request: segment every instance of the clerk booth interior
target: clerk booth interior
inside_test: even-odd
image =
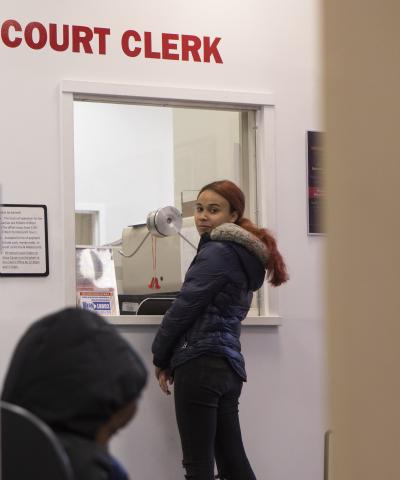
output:
[[[193,219],[195,200],[202,186],[217,179],[229,179],[240,185],[245,192],[248,203],[246,214],[256,221],[255,174],[256,170],[255,147],[255,110],[227,110],[211,108],[189,108],[74,101],[75,198],[76,209],[77,279],[77,301],[79,305],[79,292],[90,281],[98,289],[114,287],[118,300],[115,315],[163,315],[180,289],[186,271],[195,254],[199,238]],[[181,234],[158,238],[146,237],[148,231],[146,220],[149,213],[166,206],[174,206],[183,216]],[[259,315],[259,301],[256,295],[252,308],[253,314]]]

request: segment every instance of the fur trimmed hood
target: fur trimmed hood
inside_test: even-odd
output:
[[[251,253],[256,256],[266,270],[269,258],[269,252],[265,244],[254,235],[236,224],[232,223],[224,223],[213,229],[210,234],[210,239],[218,241],[227,241],[236,243],[242,246]]]

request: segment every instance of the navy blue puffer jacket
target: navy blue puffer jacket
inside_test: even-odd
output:
[[[253,235],[235,224],[224,224],[212,230],[211,235],[203,233],[199,245],[198,252],[187,272],[181,291],[165,315],[152,345],[153,362],[157,367],[174,369],[185,362],[204,354],[226,357],[234,369],[242,379],[247,380],[240,342],[241,321],[246,317],[251,304],[253,293],[262,286],[265,276],[265,270],[268,259],[267,247]]]

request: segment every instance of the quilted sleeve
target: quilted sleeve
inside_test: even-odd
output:
[[[213,298],[223,287],[228,280],[227,273],[231,266],[234,253],[221,242],[211,242],[205,244],[198,254],[195,261],[188,271],[179,294],[165,315],[152,345],[152,352],[154,356],[153,363],[158,367],[167,369],[174,348],[179,339],[205,310]]]

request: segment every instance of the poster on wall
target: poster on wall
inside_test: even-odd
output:
[[[308,188],[308,234],[313,235],[324,234],[323,221],[323,206],[324,198],[323,175],[323,132],[309,131],[307,133],[307,166]]]
[[[13,204],[0,204],[0,276],[47,276],[49,272],[48,246],[47,207],[43,205]]]

